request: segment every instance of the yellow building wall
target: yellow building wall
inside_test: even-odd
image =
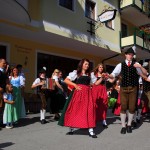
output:
[[[70,58],[73,57],[81,59],[84,57],[84,58],[88,58],[90,60],[96,65],[104,58],[100,58],[92,55],[85,54],[78,52],[70,50],[62,49],[63,48],[54,47],[49,45],[45,45],[41,43],[20,39],[13,37],[2,35],[0,37],[0,42],[9,44],[10,50],[10,61],[9,63],[14,66],[18,64],[22,64],[25,72],[26,80],[26,86],[25,91],[30,93],[33,92],[30,87],[31,87],[31,85],[35,79],[36,75],[36,51],[39,50],[44,53],[44,52],[51,53],[58,55],[62,55]]]
[[[41,19],[42,23],[43,21],[47,23],[48,24],[43,24],[43,28],[45,31],[54,33],[60,35],[78,40],[87,43],[101,47],[108,49],[106,48],[108,48],[114,51],[120,52],[119,45],[120,18],[120,15],[117,10],[116,18],[114,20],[114,30],[112,30],[106,27],[105,24],[101,24],[98,22],[96,23],[96,27],[98,24],[99,28],[96,31],[96,35],[91,37],[89,32],[88,34],[87,30],[91,29],[90,28],[89,24],[87,22],[92,20],[86,17],[85,16],[85,0],[76,0],[75,3],[75,7],[74,11],[72,11],[63,7],[59,6],[59,1],[53,0],[47,1],[49,0],[44,0],[38,1],[40,0],[33,0],[40,4],[33,5],[34,2],[30,1],[29,6],[31,2],[31,5],[29,11],[33,20],[38,20],[40,16],[35,9],[39,9],[40,6],[41,10]],[[95,21],[97,21],[97,17],[100,14],[106,9],[110,7],[112,8],[110,9],[115,9],[109,3],[102,0],[98,1],[94,0],[92,0],[96,2],[96,16]],[[99,40],[98,41],[89,40],[89,38],[95,37],[99,38]],[[100,39],[105,40],[106,41],[108,42],[107,46],[101,42]],[[83,36],[85,35],[83,34],[88,35],[88,38]],[[118,3],[114,2],[114,6],[118,5],[116,4]],[[118,47],[117,50],[115,46],[119,46]]]

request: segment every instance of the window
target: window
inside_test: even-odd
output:
[[[68,9],[73,10],[74,8],[73,9],[73,4],[74,0],[59,0],[59,5]]]
[[[123,37],[127,37],[128,33],[127,35],[127,25],[126,25],[122,23],[121,26],[122,39]]]
[[[95,3],[90,0],[86,0],[85,7],[85,16],[94,20],[95,20],[95,7],[96,3]]]
[[[6,58],[7,56],[7,47],[2,45],[0,45],[0,58],[8,59]]]
[[[107,27],[113,30],[114,30],[114,20],[112,20],[105,23],[106,28]]]

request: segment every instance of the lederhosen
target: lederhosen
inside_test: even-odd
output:
[[[143,80],[143,89],[142,100],[145,100],[145,95],[148,100],[148,107],[150,110],[150,82]],[[150,74],[147,75],[147,76],[148,77]]]
[[[121,82],[120,91],[121,109],[121,113],[125,113],[128,108],[130,110],[128,111],[132,114],[134,114],[136,105],[137,97],[137,93],[138,87],[139,81],[138,83],[139,76],[136,69],[133,65],[134,65],[134,62],[132,62],[132,64],[128,67],[126,63],[124,62],[120,65],[122,65],[121,70],[121,74],[122,78]]]
[[[49,95],[49,90],[44,88],[43,90],[42,87],[43,86],[38,86],[37,89],[39,95],[41,100],[41,109],[46,109],[47,101],[47,99]],[[46,83],[46,79],[44,78],[45,79],[41,78],[40,77],[40,82],[45,81]]]

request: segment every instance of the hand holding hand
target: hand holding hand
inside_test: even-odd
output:
[[[137,63],[136,62],[133,66],[136,68],[141,68],[141,64]]]

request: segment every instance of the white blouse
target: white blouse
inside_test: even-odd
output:
[[[35,79],[35,80],[32,85],[36,85],[40,83],[40,81],[41,83],[40,78],[39,78]]]
[[[93,83],[94,84],[97,80],[97,78],[94,74],[94,72],[92,72],[91,75],[91,83]]]
[[[55,75],[51,78],[54,79],[57,83],[58,81],[58,76]]]
[[[72,73],[71,71],[67,77],[69,79],[72,81],[74,81],[77,77],[77,70],[74,70]],[[91,75],[91,82],[92,84],[96,82],[97,78],[94,74],[94,72],[92,72]],[[85,76],[87,76],[86,74]],[[84,75],[83,74],[83,76],[84,76]]]

